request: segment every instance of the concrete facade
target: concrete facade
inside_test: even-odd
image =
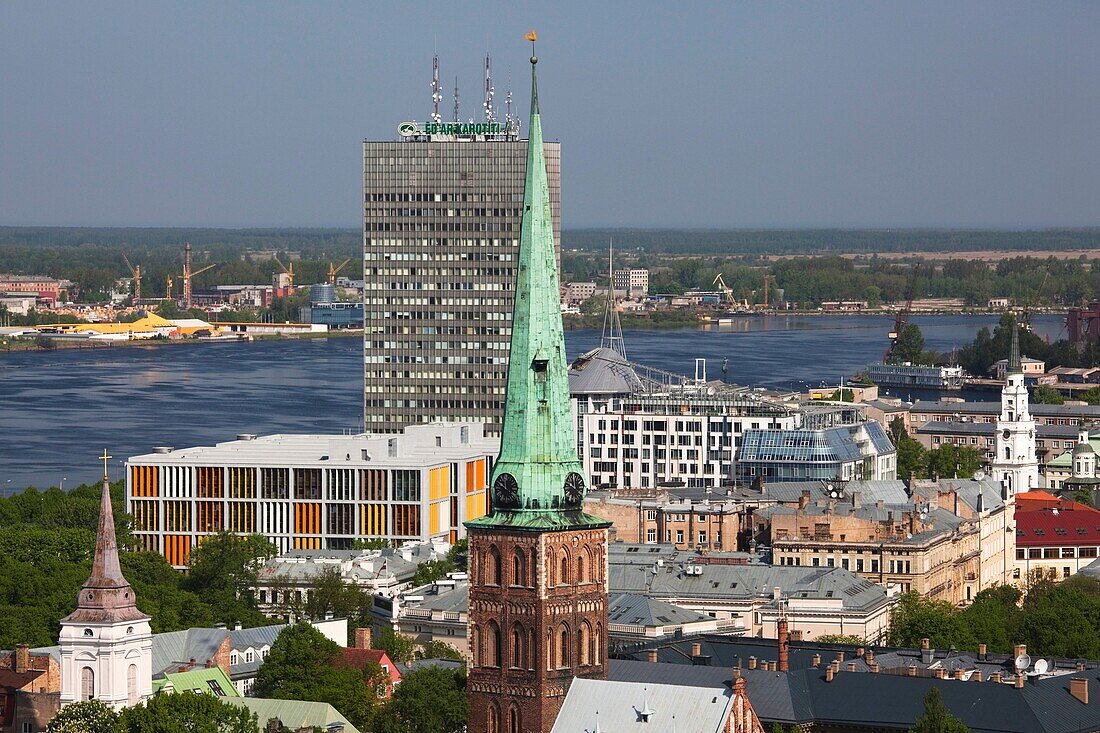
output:
[[[499,434],[503,408],[526,165],[527,141],[505,136],[499,138],[434,136],[387,142],[364,141],[364,420],[367,431],[397,432],[407,425],[437,419],[484,422],[488,433]],[[544,147],[555,247],[560,252],[560,142],[546,142]]]

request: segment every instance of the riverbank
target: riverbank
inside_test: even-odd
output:
[[[285,334],[265,334],[252,336],[251,340],[207,340],[194,338],[172,339],[163,338],[122,340],[100,340],[51,337],[47,334],[29,338],[0,339],[0,353],[52,352],[84,349],[97,351],[121,348],[158,348],[167,346],[229,344],[236,346],[245,346],[255,343],[277,341],[297,341],[327,339],[361,338],[363,333],[362,329],[342,329],[319,333]]]

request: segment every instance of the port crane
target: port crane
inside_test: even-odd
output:
[[[173,278],[171,274],[168,274],[166,278],[166,293],[165,300],[172,300],[173,284]]]
[[[722,295],[724,300],[731,306],[738,308],[748,308],[748,302],[743,299],[739,300],[734,297],[732,291],[726,284],[722,273],[718,273],[712,284],[717,286],[719,291]]]
[[[351,258],[347,258],[338,266],[333,266],[332,262],[330,262],[328,274],[328,280],[329,284],[334,286],[336,283],[336,275],[346,267],[351,262]]]
[[[215,267],[216,263],[210,264],[198,270],[192,270],[191,260],[192,246],[188,241],[185,245],[184,255],[183,280],[183,307],[187,309],[192,308],[192,278]]]
[[[1039,299],[1047,284],[1051,272],[1045,268],[1043,278],[1039,287],[1029,298],[1021,312],[1019,322],[1026,332],[1031,332],[1031,322],[1032,309]]]
[[[922,264],[917,261],[910,275],[905,305],[896,314],[893,330],[889,332],[890,344],[883,356],[883,363],[889,363],[901,333],[907,324],[912,308],[918,276]]]
[[[283,264],[276,255],[273,255],[274,260],[288,277],[289,285],[290,289],[294,287],[295,274],[293,260],[289,267]]]
[[[134,281],[134,301],[135,303],[140,300],[142,296],[141,291],[142,272],[140,264],[135,267],[131,263],[125,253],[123,253],[123,258],[131,274]]]

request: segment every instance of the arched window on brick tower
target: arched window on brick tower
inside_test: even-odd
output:
[[[560,551],[559,564],[560,570],[558,580],[558,584],[563,585],[567,585],[569,582],[569,556],[566,550],[564,548]]]
[[[570,667],[570,632],[567,624],[563,622],[559,627],[557,640],[558,662],[557,667],[560,669]]]
[[[487,733],[502,733],[500,723],[501,717],[499,707],[494,701],[489,707],[487,717]]]
[[[582,622],[577,634],[578,640],[578,665],[583,666],[587,666],[592,664],[591,642],[592,638],[590,625],[587,620]]]
[[[484,666],[493,667],[499,667],[501,664],[501,636],[500,629],[495,621],[490,620],[487,625],[486,638],[486,645],[484,662]]]
[[[512,574],[511,585],[516,586],[524,586],[528,585],[526,578],[525,561],[525,556],[522,548],[515,548],[512,559]]]
[[[522,626],[518,623],[513,625],[512,631],[511,650],[511,667],[522,669],[526,668],[525,660],[526,640],[526,634]]]
[[[521,720],[521,715],[517,706],[514,703],[509,710],[508,719],[508,733],[522,733]]]
[[[501,586],[501,562],[500,553],[497,547],[491,545],[486,555],[486,568],[485,581],[487,585]]]

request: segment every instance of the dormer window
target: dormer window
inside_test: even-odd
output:
[[[94,635],[93,630],[89,628],[85,628],[83,632],[83,636],[86,637],[93,637]]]

